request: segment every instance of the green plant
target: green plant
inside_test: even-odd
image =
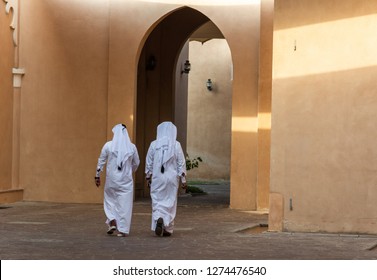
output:
[[[198,157],[191,159],[187,153],[186,155],[186,170],[188,171],[199,167],[199,163],[203,161],[201,157]],[[208,194],[200,188],[198,187],[193,186],[189,184],[186,190],[187,193],[196,194]]]
[[[186,170],[188,171],[192,169],[197,168],[199,167],[199,163],[203,161],[202,160],[201,157],[197,157],[192,159],[191,160],[188,154],[186,154]]]

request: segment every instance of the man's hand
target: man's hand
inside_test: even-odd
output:
[[[101,177],[95,177],[95,183],[97,187],[99,187],[101,183],[100,178]]]
[[[146,179],[147,187],[150,188],[151,186],[151,177],[147,177]]]
[[[181,176],[181,182],[182,188],[186,190],[187,188],[187,183],[185,175],[185,173],[182,173]]]

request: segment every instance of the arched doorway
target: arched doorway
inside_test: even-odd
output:
[[[139,154],[142,160],[141,165],[136,175],[136,191],[135,193],[137,197],[144,197],[149,195],[149,191],[144,184],[144,159],[149,145],[155,138],[157,125],[163,121],[172,121],[177,124],[178,132],[178,139],[186,151],[186,144],[187,118],[187,101],[188,75],[181,74],[181,66],[186,59],[188,59],[187,42],[190,36],[200,27],[210,23],[210,19],[196,10],[187,7],[183,7],[170,14],[160,21],[151,32],[146,40],[140,55],[138,66],[137,91],[136,138]],[[220,31],[216,28],[218,33],[223,37]]]
[[[189,76],[188,92],[187,135],[187,152],[191,159],[200,156],[203,160],[199,167],[188,172],[189,177],[200,183],[209,184],[228,183],[230,176],[231,138],[232,102],[232,82],[233,72],[231,52],[228,43],[221,33],[217,36],[211,38],[212,34],[198,38],[196,34],[204,27],[200,27],[190,38],[189,47],[189,59],[192,66]],[[204,28],[210,24],[215,27],[213,23],[207,23]]]

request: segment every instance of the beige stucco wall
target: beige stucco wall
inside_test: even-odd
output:
[[[207,6],[205,1],[191,1],[197,5],[190,5],[190,1],[183,1],[186,5],[203,13],[218,26],[228,42],[232,55],[234,70],[232,113],[232,141],[231,172],[232,187],[231,206],[235,208],[256,209],[257,159],[257,135],[258,69],[259,31],[260,7],[258,2],[247,5],[213,5],[213,1]],[[112,123],[121,108],[129,108],[134,101],[136,73],[135,69],[136,59],[141,51],[141,43],[146,39],[151,27],[157,24],[160,18],[181,7],[178,1],[167,1],[175,4],[166,4],[162,2],[120,1],[111,1],[109,89],[109,113],[108,123]]]
[[[375,80],[377,73],[376,31],[377,21],[377,1],[333,0],[314,1],[308,0],[275,0],[273,75],[271,161],[271,190],[274,202],[283,203],[283,207],[275,207],[275,211],[283,211],[272,215],[278,219],[269,223],[290,231],[313,231],[377,233],[377,200],[377,150],[375,142],[377,111],[377,96]]]
[[[258,81],[260,18],[260,4],[254,1],[252,5],[236,5],[232,8],[225,6],[213,10],[216,15],[214,22],[220,29],[228,43],[232,55],[233,67],[232,116],[231,159],[231,190],[230,205],[232,208],[256,210],[257,206],[256,200],[257,196],[256,189],[257,179],[257,123],[258,105]]]
[[[20,65],[26,72],[23,78],[21,108],[20,186],[25,189],[24,200],[33,200],[73,202],[100,202],[103,190],[95,188],[93,182],[97,159],[101,149],[106,140],[108,76],[108,28],[108,1],[92,1],[90,8],[87,2],[72,0],[65,1],[53,0],[34,0],[30,1],[21,1],[20,36]]]
[[[189,75],[182,73],[182,66],[189,58],[189,42],[187,41],[183,47],[181,51],[177,60],[177,64],[175,76],[176,76],[175,87],[174,103],[175,108],[174,113],[174,123],[177,127],[177,141],[179,141],[184,152],[187,150],[187,133],[188,111],[188,79]]]
[[[13,119],[12,117],[13,111],[13,96],[12,73],[12,69],[14,66],[14,54],[13,35],[10,26],[12,19],[12,14],[6,14],[5,2],[1,1],[0,4],[0,36],[1,40],[0,47],[0,106],[0,191],[8,190],[12,188],[12,130]]]
[[[231,175],[232,185],[231,206],[235,208],[256,209],[257,155],[257,117],[259,26],[260,7],[258,3],[249,5],[212,5],[209,0],[208,5],[203,1],[192,1],[195,5],[190,5],[190,1],[156,1],[151,2],[137,1],[111,1],[110,10],[110,44],[109,83],[109,105],[108,124],[113,123],[119,117],[121,112],[133,119],[133,104],[135,104],[136,80],[136,69],[140,52],[153,27],[166,15],[183,6],[180,2],[204,14],[217,25],[226,38],[231,50],[234,68],[232,114],[232,144]],[[163,2],[175,2],[170,5]],[[142,17],[134,15],[143,15]]]
[[[10,16],[5,14],[3,0],[0,13],[0,52],[2,56],[0,67],[0,126],[1,130],[0,191],[10,188],[24,188],[24,200],[76,202],[101,202],[103,190],[94,188],[93,179],[95,167],[101,147],[111,136],[111,128],[115,123],[123,122],[128,125],[131,136],[135,140],[137,88],[137,68],[143,45],[151,31],[163,17],[186,5],[204,14],[218,26],[228,43],[233,63],[230,173],[231,183],[231,207],[254,210],[269,202],[265,197],[268,183],[269,150],[269,119],[271,114],[270,230],[346,232],[376,233],[376,180],[377,152],[374,137],[377,104],[375,83],[377,56],[376,51],[377,2],[365,0],[276,0],[274,15],[272,100],[269,95],[271,58],[271,47],[272,1],[264,1],[261,10],[257,1],[245,5],[213,5],[213,1],[194,1],[48,0],[21,0],[17,66],[26,69],[21,88],[13,89],[11,69],[15,66],[15,51],[9,26]],[[20,121],[19,140],[15,138],[13,116],[19,108]],[[19,141],[19,170],[12,169]],[[20,107],[14,105],[12,92],[17,94]],[[12,175],[17,174],[17,186],[12,179]],[[264,18],[260,27],[260,11]]]
[[[191,159],[200,156],[203,160],[199,167],[188,172],[188,178],[192,180],[229,180],[230,176],[230,162],[232,99],[232,63],[230,49],[225,39],[214,39],[203,43],[192,40],[189,45],[189,57],[191,64],[191,70],[189,75],[188,94],[188,123],[187,152]],[[207,90],[206,85],[207,79],[211,79],[213,84],[213,91]]]
[[[234,74],[232,98],[232,134],[231,177],[232,183],[231,208],[256,209],[257,159],[258,65],[260,7],[258,0],[248,4],[225,4],[214,5],[214,1],[147,1],[95,0],[91,1],[69,0],[20,0],[19,49],[18,65],[25,70],[20,93],[19,183],[17,187],[25,189],[24,200],[33,200],[72,202],[101,202],[103,189],[96,189],[93,183],[94,170],[101,147],[111,136],[111,129],[115,123],[123,122],[127,124],[131,137],[135,141],[137,88],[137,68],[143,45],[153,28],[167,15],[186,5],[204,14],[218,26],[228,43],[232,56]],[[2,137],[2,141],[11,141]]]
[[[269,209],[270,181],[270,166],[271,156],[270,152],[271,138],[271,102],[272,80],[272,65],[273,43],[273,28],[274,6],[274,0],[263,0],[261,3],[261,24],[260,47],[259,51],[260,55],[259,74],[259,87],[258,110],[258,172],[257,195],[257,209],[261,210],[265,210]]]

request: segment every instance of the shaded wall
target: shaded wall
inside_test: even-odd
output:
[[[343,1],[277,0],[275,4],[272,113],[271,176],[272,207],[270,214],[270,224],[277,230],[377,233],[376,225],[377,199],[377,149],[375,143],[375,133],[377,126],[377,97],[375,78],[377,74],[376,32],[377,20],[377,3],[373,1]]]
[[[12,118],[13,110],[13,84],[12,69],[14,66],[14,56],[13,33],[10,27],[12,19],[12,14],[6,15],[5,2],[1,1],[0,4],[0,67],[0,140],[0,191],[8,190],[12,188],[12,136],[13,116]]]
[[[177,60],[175,75],[175,89],[174,104],[175,108],[174,117],[174,122],[177,127],[177,141],[179,141],[182,147],[183,151],[187,151],[187,135],[188,101],[188,77],[189,75],[182,73],[182,69],[183,65],[189,58],[189,42],[187,41],[183,47],[181,51]]]
[[[189,45],[189,57],[192,68],[189,75],[188,114],[188,123],[187,152],[191,159],[200,156],[203,160],[199,167],[189,171],[188,176],[189,179],[203,180],[229,180],[230,176],[231,136],[232,98],[232,71],[233,69],[230,50],[228,45],[225,39],[214,39],[204,43],[193,41]],[[207,79],[211,79],[213,86],[213,90],[209,91],[206,86]]]
[[[261,26],[260,47],[259,51],[260,55],[259,74],[259,88],[258,111],[258,173],[257,196],[257,208],[261,210],[269,208],[270,174],[270,166],[271,156],[270,152],[271,138],[271,102],[272,80],[272,63],[273,41],[273,30],[274,8],[274,0],[263,0],[261,3]]]

